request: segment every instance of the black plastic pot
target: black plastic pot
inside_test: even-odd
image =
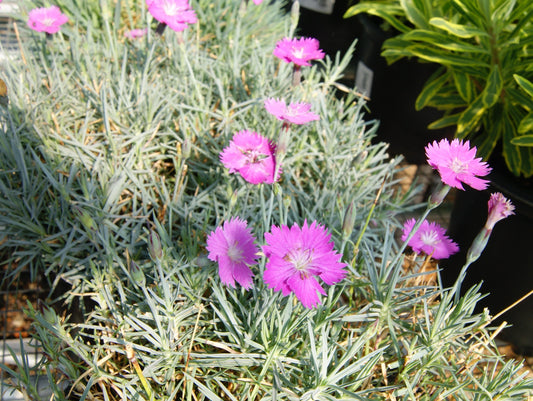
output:
[[[412,60],[402,59],[389,66],[381,54],[382,43],[395,32],[384,31],[381,27],[381,20],[362,14],[346,19],[342,18],[348,7],[348,1],[336,0],[332,14],[324,14],[301,7],[298,35],[314,37],[319,40],[322,49],[333,58],[338,51],[343,55],[356,38],[357,40],[353,61],[345,73],[344,83],[351,87],[356,86],[358,91],[368,97],[369,118],[379,120],[380,124],[375,141],[390,143],[389,151],[391,155],[403,154],[408,162],[415,164],[425,163],[425,153],[424,148],[429,142],[453,135],[450,130],[429,130],[426,126],[442,116],[442,112],[429,108],[419,111],[415,111],[415,101],[425,82],[438,67],[433,64],[425,64]]]
[[[493,316],[510,305],[533,289],[533,180],[519,179],[511,174],[500,159],[489,161],[493,170],[489,177],[491,181],[490,187],[484,191],[477,191],[469,189],[457,193],[452,211],[448,234],[459,244],[461,251],[447,260],[443,260],[440,264],[444,285],[448,286],[453,284],[465,260],[466,252],[487,218],[487,204],[490,194],[494,192],[502,192],[516,207],[515,214],[497,223],[492,233],[486,248],[480,258],[469,267],[463,287],[463,291],[482,281],[481,291],[489,294],[478,304],[478,312],[487,307]],[[525,355],[533,355],[533,297],[529,297],[503,315],[493,325],[498,325],[504,320],[513,326],[502,330],[500,338],[512,344],[518,353]]]

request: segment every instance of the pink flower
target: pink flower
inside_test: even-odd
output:
[[[488,202],[488,218],[485,227],[492,231],[495,224],[499,221],[513,214],[515,209],[514,205],[509,201],[511,200],[506,199],[502,193],[496,192],[498,193],[492,193]]]
[[[131,39],[135,39],[143,37],[147,32],[147,28],[143,28],[145,29],[133,29],[125,32],[124,35],[127,38]]]
[[[230,173],[238,172],[248,182],[252,184],[266,183],[271,184],[279,179],[279,170],[276,179],[274,177],[276,167],[275,154],[275,145],[266,138],[255,132],[244,130],[235,134],[228,147],[223,150],[220,155],[221,162],[228,168]]]
[[[301,229],[296,223],[290,228],[284,225],[280,227],[272,226],[271,233],[265,233],[265,240],[267,245],[263,246],[263,250],[268,259],[263,278],[270,288],[280,292],[285,296],[293,292],[306,308],[311,308],[321,303],[318,293],[326,295],[325,291],[317,280],[317,276],[327,284],[331,285],[342,280],[346,276],[345,264],[340,262],[341,256],[333,249],[334,245],[330,240],[330,235],[323,226],[318,225],[315,220],[309,227],[306,220]]]
[[[319,120],[319,116],[309,111],[311,106],[310,104],[300,102],[294,103],[290,103],[288,107],[284,100],[270,98],[265,100],[264,104],[267,111],[278,119],[283,121],[287,121],[291,123],[301,125],[315,120]]]
[[[216,230],[210,233],[207,239],[207,244],[208,258],[213,261],[217,262],[219,266],[219,275],[222,282],[234,288],[236,287],[235,281],[246,289],[252,288],[252,277],[254,276],[249,266],[255,264],[259,249],[254,243],[255,238],[247,227],[247,222],[236,217],[224,223],[223,227],[217,227]]]
[[[257,5],[261,4],[263,0],[253,0],[253,2],[256,6]]]
[[[443,139],[438,144],[436,140],[425,148],[429,165],[438,171],[444,184],[463,190],[462,182],[477,190],[482,190],[486,188],[489,181],[477,177],[487,175],[491,170],[487,163],[481,161],[481,158],[476,158],[476,147],[470,148],[469,141],[463,142],[455,139],[450,143],[447,139]]]
[[[146,0],[148,8],[148,10],[155,19],[161,23],[169,26],[173,30],[179,32],[187,28],[188,24],[192,24],[197,22],[197,18],[194,10],[190,9],[188,0]]]
[[[68,22],[68,18],[65,14],[61,13],[60,8],[56,6],[52,6],[47,8],[37,8],[33,9],[29,12],[29,16],[27,24],[32,29],[38,32],[44,32],[49,34],[53,34],[58,32],[61,25]]]
[[[435,259],[444,259],[457,252],[459,249],[458,245],[445,235],[445,229],[441,227],[435,222],[429,223],[428,221],[424,220],[418,230],[407,244],[412,247],[413,251],[418,254],[422,252],[433,257]],[[409,219],[404,223],[403,234],[401,238],[404,242],[411,232],[416,222],[415,219]]]
[[[310,66],[309,60],[323,59],[324,55],[323,51],[319,49],[319,40],[312,38],[305,38],[295,39],[285,38],[277,42],[276,46],[273,52],[273,55],[288,63],[292,62],[299,66]]]

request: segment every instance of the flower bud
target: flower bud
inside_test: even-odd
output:
[[[96,231],[97,226],[94,220],[89,214],[87,211],[77,206],[73,206],[73,210],[74,212],[77,216],[79,220],[86,230],[92,232]]]
[[[431,209],[433,209],[440,205],[443,201],[449,192],[451,187],[448,185],[441,185],[432,193],[429,199],[429,205]]]
[[[343,221],[342,227],[342,231],[344,238],[349,238],[352,233],[356,217],[356,212],[355,207],[353,202],[352,200],[346,209]]]
[[[129,267],[130,277],[133,281],[133,284],[138,285],[144,287],[146,282],[145,276],[142,270],[138,264],[132,260],[130,263]]]
[[[153,260],[159,260],[161,259],[163,255],[161,241],[159,236],[155,231],[151,230],[148,236],[148,248],[150,255]]]

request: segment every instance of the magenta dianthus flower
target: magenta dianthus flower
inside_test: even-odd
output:
[[[171,29],[177,32],[182,31],[187,28],[188,24],[192,24],[197,22],[195,11],[190,8],[188,0],[146,0],[148,10],[155,19],[161,23],[167,25]]]
[[[208,258],[213,261],[217,262],[219,266],[219,275],[222,282],[234,288],[236,282],[246,289],[252,288],[252,279],[253,275],[250,266],[256,263],[257,254],[259,249],[254,243],[255,239],[247,226],[247,222],[236,217],[224,223],[222,228],[218,227],[208,235],[206,248],[209,253]]]
[[[299,125],[305,124],[311,121],[319,120],[319,116],[309,111],[312,106],[310,104],[301,102],[291,103],[287,106],[284,100],[269,98],[264,101],[265,107],[268,112],[276,117],[277,119]]]
[[[47,8],[37,8],[33,9],[29,12],[28,21],[27,23],[30,28],[38,32],[44,32],[48,34],[53,34],[59,32],[60,26],[68,22],[68,17],[64,14],[63,14],[58,6],[52,6]]]
[[[439,142],[435,141],[431,144],[428,144],[425,148],[429,166],[438,171],[444,184],[463,190],[462,182],[477,190],[482,190],[486,188],[489,181],[477,177],[487,175],[491,170],[487,163],[481,161],[481,158],[476,158],[476,147],[470,148],[469,140],[465,142],[455,139],[450,143],[447,139],[443,139]]]
[[[263,278],[270,288],[280,292],[285,296],[293,292],[306,308],[311,308],[321,303],[318,293],[326,295],[325,291],[317,280],[318,277],[326,284],[331,285],[340,281],[345,277],[346,273],[344,269],[346,265],[340,261],[341,257],[334,249],[334,245],[326,229],[315,221],[309,226],[306,220],[301,229],[296,223],[290,228],[284,225],[280,227],[272,226],[271,233],[265,233],[265,240],[267,244],[263,246],[263,250],[268,259]]]
[[[228,168],[230,173],[238,172],[248,182],[252,184],[259,184],[264,183],[271,184],[278,180],[280,171],[279,167],[276,175],[275,145],[266,138],[255,132],[244,130],[235,134],[228,147],[223,150],[220,155],[220,159],[226,168]]]
[[[295,39],[285,38],[277,42],[276,46],[272,54],[289,64],[291,62],[299,66],[310,66],[309,60],[322,59],[325,54],[319,47],[319,42],[316,38],[305,38]]]
[[[410,240],[408,244],[413,250],[416,253],[424,252],[425,254],[430,255],[435,259],[445,259],[459,251],[458,245],[445,235],[445,229],[434,222],[430,223],[426,220],[424,220],[418,230]],[[404,223],[403,234],[401,238],[404,242],[411,232],[416,222],[415,219],[409,219]]]
[[[253,0],[253,2],[256,6],[257,5],[261,4],[263,0]]]
[[[488,202],[488,217],[487,221],[485,225],[487,229],[492,230],[495,224],[499,221],[513,214],[515,208],[513,204],[501,193],[497,192],[498,193],[492,193]]]
[[[133,29],[125,32],[124,35],[127,38],[131,39],[135,39],[140,38],[146,35],[148,30],[149,29],[145,28],[143,29]]]

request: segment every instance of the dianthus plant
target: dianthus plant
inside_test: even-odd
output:
[[[2,367],[26,399],[43,399],[33,375],[43,376],[56,400],[277,400],[390,399],[522,399],[531,391],[531,381],[521,380],[517,362],[505,363],[494,348],[489,314],[476,314],[473,309],[480,296],[475,287],[456,299],[460,285],[443,289],[427,261],[455,251],[453,243],[438,226],[423,222],[440,202],[430,201],[419,219],[405,228],[405,241],[395,242],[416,189],[403,193],[394,178],[401,159],[390,159],[386,145],[375,139],[377,124],[365,120],[366,105],[356,92],[338,83],[350,60],[350,54],[332,60],[321,51],[317,40],[296,37],[296,14],[287,15],[280,1],[202,0],[97,1],[57,0],[52,2],[69,20],[50,36],[33,31],[27,23],[30,10],[52,6],[42,0],[24,0],[17,25],[21,49],[2,71],[10,102],[0,104],[0,246],[8,282],[23,272],[46,281],[55,292],[40,303],[28,305],[35,340],[46,356],[35,366]],[[428,146],[428,155],[447,186],[481,186],[488,169],[464,143],[438,143]],[[485,233],[513,210],[506,200],[495,195]],[[427,258],[404,264],[404,251],[410,244]]]

